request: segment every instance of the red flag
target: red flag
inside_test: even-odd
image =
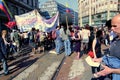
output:
[[[8,26],[7,27],[11,29],[12,28],[15,26],[16,26],[16,22],[14,21],[10,21],[4,25]]]
[[[66,13],[70,13],[70,9],[66,8]]]

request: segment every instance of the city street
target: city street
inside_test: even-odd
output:
[[[119,53],[120,53],[119,49],[120,43],[119,45],[120,31],[120,17],[120,0],[0,0],[0,80],[103,80],[109,80],[113,79],[114,80],[119,79],[120,75],[119,74],[119,68],[113,60],[120,57]],[[95,62],[95,58],[99,58],[103,55],[102,61],[97,67],[92,65],[95,63],[88,55],[88,50],[93,51],[91,54]],[[96,73],[97,79],[92,74]],[[90,60],[86,61],[86,59],[88,56]],[[101,63],[105,64],[105,67],[102,66]],[[110,60],[105,58],[109,58],[108,55],[110,56]],[[110,79],[106,79],[106,77],[112,78]],[[100,53],[102,48],[102,54]],[[95,72],[100,71],[99,73]]]
[[[76,59],[76,55],[77,54],[73,53],[69,56],[65,57],[64,55],[64,51],[62,54],[57,55],[53,53],[48,53],[48,51],[46,51],[39,54],[35,54],[34,56],[30,56],[29,53],[23,56],[21,56],[15,60],[9,62],[9,66],[10,74],[6,76],[2,75],[0,76],[1,80],[91,80],[91,79],[93,76],[91,72],[91,67],[86,63],[85,59],[87,56],[86,54],[82,55],[82,57],[78,60]],[[104,49],[108,47],[105,46],[102,46]],[[1,72],[2,74],[2,71]]]

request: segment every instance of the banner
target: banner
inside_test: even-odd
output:
[[[21,32],[30,31],[32,27],[35,27],[37,20],[36,13],[35,15],[35,10],[18,16],[16,15],[15,14],[15,18],[17,25]]]
[[[33,29],[33,27],[40,30],[41,30],[45,32],[45,31],[49,31],[53,29],[54,29],[55,25],[56,27],[56,22],[59,26],[58,21],[58,13],[50,19],[47,20],[41,16],[37,10],[33,10],[33,11],[20,15],[15,15],[15,18],[17,25],[21,32],[30,31],[32,27]]]

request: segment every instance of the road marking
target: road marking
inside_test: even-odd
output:
[[[39,80],[51,80],[52,77],[54,73],[58,67],[60,63],[61,62],[55,62],[49,67],[48,67],[38,79]]]
[[[81,59],[79,60],[74,60],[70,69],[69,76],[68,74],[69,79],[72,79],[76,77],[77,76],[81,75],[84,71],[85,70],[84,65],[82,60]]]

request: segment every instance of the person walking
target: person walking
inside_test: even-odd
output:
[[[69,56],[71,53],[71,48],[70,35],[70,31],[68,27],[69,26],[65,26],[64,26],[62,31],[61,29],[61,35],[62,39],[64,42],[65,52],[65,56]]]
[[[0,35],[0,59],[2,62],[3,69],[4,71],[4,75],[8,75],[9,73],[7,62],[6,56],[7,54],[6,46],[1,34]]]

